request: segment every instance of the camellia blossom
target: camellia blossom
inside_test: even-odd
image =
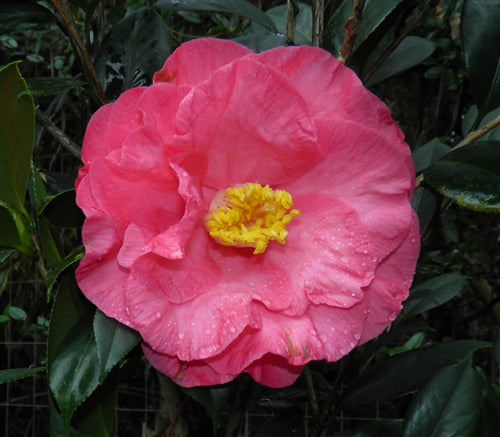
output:
[[[141,333],[145,356],[157,369],[184,387],[222,384],[245,372],[260,384],[281,388],[294,382],[307,362],[315,360],[337,361],[357,346],[379,335],[398,314],[411,284],[419,249],[418,221],[409,203],[414,187],[414,170],[408,146],[385,105],[362,86],[355,74],[322,49],[304,46],[277,48],[257,54],[234,42],[206,38],[182,44],[155,75],[152,86],[129,89],[114,102],[99,109],[89,123],[82,150],[83,164],[76,183],[77,202],[87,216],[82,230],[86,254],[77,271],[78,284],[85,295],[104,313]]]

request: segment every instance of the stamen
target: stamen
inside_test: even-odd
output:
[[[285,228],[293,218],[301,215],[298,210],[292,209],[293,205],[292,196],[285,190],[272,190],[269,185],[263,186],[256,183],[248,183],[241,186],[227,188],[222,196],[216,196],[212,202],[211,209],[207,219],[207,226],[210,236],[220,244],[228,246],[245,247],[254,247],[254,254],[262,254],[267,248],[270,239],[284,245],[288,232]]]

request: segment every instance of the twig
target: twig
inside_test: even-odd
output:
[[[296,18],[299,12],[299,8],[298,5],[297,0],[287,0],[287,5],[286,28],[286,36],[292,41],[294,41],[295,33],[296,22]]]
[[[480,138],[488,133],[500,125],[500,116],[498,116],[480,128],[474,131],[469,133],[465,138],[452,149],[453,150],[466,146],[476,141]]]
[[[473,143],[483,136],[490,132],[494,129],[500,126],[500,116],[498,116],[480,128],[471,132],[459,143],[450,150],[455,150],[462,147],[469,145]],[[424,181],[424,177],[421,173],[416,179],[415,189],[419,188]]]
[[[363,78],[363,82],[366,83],[369,79],[380,67],[389,57],[394,51],[409,34],[416,28],[423,18],[429,11],[433,3],[430,2],[420,11],[399,36],[385,51],[375,62],[366,73]]]
[[[106,97],[98,79],[97,74],[94,68],[91,58],[76,29],[72,18],[69,5],[67,0],[50,0],[52,5],[55,9],[60,17],[75,47],[81,63],[87,76],[89,81],[93,86],[99,99],[101,104],[106,103]]]
[[[323,37],[324,25],[324,0],[312,0],[312,16],[313,20],[312,25],[312,46],[317,47],[321,45]]]
[[[339,54],[338,60],[343,63],[346,64],[350,57],[353,49],[356,38],[358,34],[359,27],[362,17],[362,13],[365,4],[365,0],[354,0],[352,5],[351,14],[344,26],[345,33],[343,43],[341,48]]]
[[[81,159],[81,152],[79,146],[74,142],[61,130],[47,117],[38,109],[36,111],[36,118],[39,123],[46,129],[49,134],[53,136],[56,141],[76,158]]]
[[[319,417],[320,412],[312,378],[309,367],[307,366],[306,366],[303,371],[308,391],[310,404],[313,411],[314,416]]]

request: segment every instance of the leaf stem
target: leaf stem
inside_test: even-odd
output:
[[[338,60],[343,63],[346,64],[350,57],[352,52],[362,18],[362,13],[365,4],[365,0],[354,0],[352,5],[351,14],[344,26],[345,33],[343,41],[342,46],[339,53]]]

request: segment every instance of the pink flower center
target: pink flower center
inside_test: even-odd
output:
[[[288,232],[285,228],[293,218],[301,215],[299,211],[293,208],[292,196],[285,190],[272,190],[269,185],[263,186],[256,183],[248,183],[240,186],[231,187],[218,193],[212,201],[206,223],[210,236],[221,245],[240,247],[254,247],[254,254],[261,254],[266,250],[270,239],[284,245]]]

